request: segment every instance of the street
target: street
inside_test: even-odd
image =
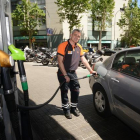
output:
[[[104,119],[97,115],[94,109],[92,101],[92,92],[89,86],[88,78],[79,81],[81,86],[80,91],[79,101],[78,108],[81,113],[79,117],[72,116],[72,120],[66,119],[61,108],[61,103],[60,90],[54,99],[47,105],[41,108],[36,110],[30,111],[31,122],[34,136],[34,140],[125,140],[123,139],[130,140],[139,140],[140,136],[114,116],[109,117],[111,118]],[[42,104],[51,98],[54,93],[59,85],[57,78],[57,67],[48,66],[44,66],[40,63],[30,62],[24,62],[26,72],[29,91],[30,106],[34,106],[40,104]],[[19,98],[20,104],[23,104],[23,95],[19,75],[17,75],[17,84],[19,91]],[[87,70],[79,67],[77,71],[77,74],[79,78],[88,74],[89,74]],[[16,67],[18,72],[17,65]]]

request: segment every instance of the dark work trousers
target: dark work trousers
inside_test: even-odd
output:
[[[80,84],[79,86],[79,81],[77,80],[71,80],[69,83],[65,82],[63,86],[62,86],[60,90],[61,90],[61,95],[62,107],[64,111],[66,111],[70,109],[70,108],[72,109],[76,109],[78,102],[79,92]],[[65,80],[64,76],[60,70],[58,70],[57,77],[58,75],[58,79],[60,84],[64,82],[62,81],[66,81]],[[78,78],[77,77],[77,76],[75,72],[67,72],[68,75],[70,79]],[[69,103],[68,94],[68,89],[70,89],[71,93],[71,104]]]

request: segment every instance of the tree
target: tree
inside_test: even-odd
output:
[[[124,13],[123,13],[119,22],[117,23],[121,29],[122,29],[124,33],[120,36],[122,37],[121,39],[125,42],[127,46],[136,45],[134,46],[140,45],[140,35],[139,37],[140,33],[140,8],[138,7],[137,0],[129,0],[128,5],[125,9]]]
[[[29,38],[29,47],[32,48],[32,37],[35,32],[36,32],[36,28],[37,26],[41,26],[43,21],[44,23],[45,21],[45,14],[43,10],[39,9],[38,5],[36,4],[38,3],[31,3],[30,1],[26,0],[22,0],[22,3],[17,5],[16,9],[13,11],[12,16],[13,20],[19,21],[18,22],[18,26],[19,26],[21,31],[26,32],[24,33],[28,34]]]
[[[68,20],[67,21],[69,24],[69,28],[70,34],[74,26],[78,26],[80,25],[80,21],[82,17],[82,15],[79,15],[86,12],[90,9],[90,5],[89,0],[56,0],[58,1],[54,3],[59,7],[58,10],[58,14],[60,18],[60,22],[63,22],[64,20]]]
[[[112,24],[110,23],[112,23],[113,11],[115,3],[114,0],[91,0],[92,10],[92,14],[91,16],[93,20],[93,28],[98,30],[99,32],[99,40],[98,49],[101,50],[101,45],[102,35],[102,31],[105,31],[106,27],[111,27]]]

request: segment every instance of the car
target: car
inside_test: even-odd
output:
[[[113,49],[115,50],[113,51],[117,52],[121,50],[126,49],[126,48],[117,47]]]
[[[109,49],[105,49],[101,50],[104,51],[104,56],[110,56],[115,53],[116,53],[116,51]]]
[[[93,69],[97,71],[98,75],[96,76],[91,76],[89,79],[89,84],[93,94],[93,104],[97,113],[101,116],[104,117],[108,117],[112,114],[116,116],[121,120],[128,125],[133,129],[140,134],[140,47],[136,47],[134,48],[124,49],[110,56],[103,62],[96,63],[93,67]]]

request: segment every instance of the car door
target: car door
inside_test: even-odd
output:
[[[109,79],[109,85],[110,91],[113,96],[114,103],[116,111],[117,111],[117,116],[118,116],[135,129],[139,129],[138,131],[140,131],[140,61],[139,62],[140,56],[140,50],[138,51],[127,51],[119,53],[115,58],[111,69],[109,73],[110,78]]]

